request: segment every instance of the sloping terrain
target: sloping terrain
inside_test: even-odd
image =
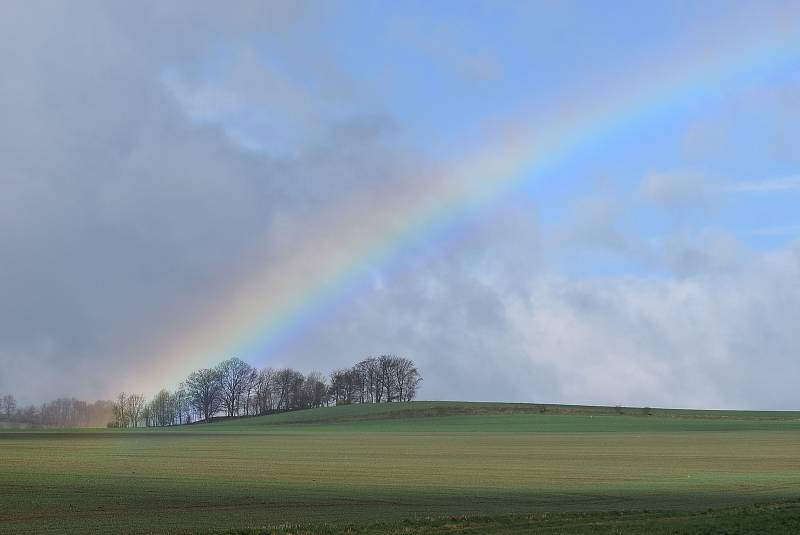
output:
[[[280,413],[265,416],[236,418],[215,422],[208,428],[217,431],[237,429],[256,431],[287,431],[291,430],[340,431],[449,432],[601,432],[624,431],[699,431],[800,429],[800,412],[710,411],[590,406],[501,403],[427,402],[358,404]]]

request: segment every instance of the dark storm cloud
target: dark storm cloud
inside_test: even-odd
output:
[[[241,3],[220,13],[208,3],[145,3],[129,9],[124,3],[5,2],[0,8],[0,117],[0,252],[0,364],[0,390],[14,390],[21,398],[32,400],[59,394],[106,395],[124,385],[133,361],[155,357],[141,354],[141,348],[183,314],[204,305],[253,254],[258,254],[282,200],[297,195],[286,181],[298,172],[298,163],[282,164],[236,149],[220,128],[193,124],[158,78],[166,65],[192,71],[209,48],[226,39],[235,41],[264,30],[285,45],[315,20],[303,7]]]
[[[390,146],[394,128],[390,119],[367,109],[345,116],[328,117],[326,109],[340,100],[346,82],[335,71],[323,47],[307,46],[303,36],[312,33],[325,11],[323,4],[240,2],[225,11],[205,2],[146,3],[131,7],[123,3],[18,3],[0,6],[0,116],[0,251],[0,391],[12,391],[24,402],[60,395],[109,396],[121,388],[136,388],[157,369],[159,355],[149,353],[153,342],[212,304],[234,282],[241,269],[296,249],[306,227],[313,227],[323,214],[335,212],[340,201],[369,207],[369,198],[415,179],[402,147]],[[188,81],[200,91],[210,82],[202,76],[209,57],[222,46],[252,58],[252,42],[266,43],[298,68],[317,73],[316,89],[303,102],[273,102],[282,114],[262,115],[261,122],[279,121],[293,145],[265,136],[270,145],[258,153],[242,148],[236,135],[213,115],[195,117],[168,81]],[[250,87],[246,80],[260,80],[259,66],[253,63],[242,81],[223,87],[255,109],[264,109],[276,96],[262,90],[281,74]],[[302,112],[306,120],[295,125],[293,118]],[[317,367],[326,370],[325,356]]]

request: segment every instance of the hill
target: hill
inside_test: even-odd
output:
[[[752,532],[786,533],[800,531],[799,414],[594,407],[490,403],[418,402],[397,404],[343,406],[169,428],[74,430],[0,430],[0,533],[201,533],[205,532],[266,533],[619,533],[713,533],[714,525],[725,525],[728,533],[738,533],[736,526],[750,526]]]
[[[237,418],[214,422],[213,429],[218,430],[246,429],[250,431],[301,431],[440,432],[601,432],[626,431],[700,431],[800,429],[800,412],[762,411],[723,411],[540,404],[422,401],[402,403],[359,404],[303,410],[264,416]]]

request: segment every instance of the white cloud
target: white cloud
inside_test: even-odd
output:
[[[661,262],[670,272],[682,277],[698,275],[706,275],[728,271],[739,268],[747,256],[742,246],[732,235],[718,230],[701,229],[690,232],[676,232],[660,242],[658,247]]]
[[[795,325],[800,309],[800,247],[785,253],[764,257],[748,268],[722,276],[681,279],[616,278],[587,281],[559,279],[543,280],[526,302],[513,303],[509,309],[512,323],[526,342],[528,356],[533,363],[553,368],[562,401],[588,403],[739,408],[746,407],[789,409],[798,406],[800,395],[793,385],[800,370],[796,356],[800,350],[800,333]]]
[[[0,266],[0,392],[12,390],[22,402],[40,401],[43,396],[72,395],[83,397],[110,396],[118,389],[137,388],[160,357],[145,349],[200,310],[207,310],[246,266],[288,250],[287,241],[301,238],[303,229],[341,207],[341,200],[359,198],[368,206],[377,191],[401,187],[408,168],[401,153],[385,143],[383,121],[373,116],[330,121],[310,103],[305,112],[322,124],[316,145],[293,144],[298,156],[277,161],[240,150],[218,125],[196,124],[160,81],[165,68],[174,67],[189,82],[222,39],[233,43],[263,33],[291,40],[305,34],[317,11],[296,3],[281,5],[243,2],[222,11],[202,2],[137,4],[131,11],[119,4],[81,2],[70,6],[5,2],[0,5],[0,58],[4,71],[0,84]],[[289,116],[304,104],[286,96],[292,88],[282,87],[273,100]]]
[[[347,309],[333,314],[295,344],[286,355],[287,362],[308,369],[345,364],[362,354],[391,350],[413,357],[425,375],[423,398],[642,405],[676,407],[792,409],[800,402],[800,393],[794,384],[800,373],[800,333],[795,325],[800,313],[800,246],[782,253],[753,258],[724,273],[704,273],[678,278],[617,276],[579,280],[536,269],[537,262],[532,258],[527,277],[518,272],[515,292],[490,280],[466,276],[458,266],[480,261],[480,253],[463,251],[449,262],[439,261],[412,277],[389,279],[384,287],[365,290]]]

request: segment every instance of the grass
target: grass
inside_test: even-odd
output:
[[[260,417],[235,419],[215,423],[214,431],[250,430],[257,428],[264,431],[277,430],[356,432],[539,432],[618,432],[786,430],[800,430],[800,412],[706,411],[663,409],[650,409],[650,414],[645,414],[642,408],[623,408],[553,405],[450,402],[416,402],[373,405],[369,404],[307,410]]]
[[[645,532],[740,523],[753,519],[754,525],[769,526],[763,516],[797,524],[800,486],[800,413],[773,413],[657,410],[647,417],[639,410],[577,407],[529,405],[422,403],[340,407],[157,430],[0,430],[0,533],[82,532],[187,533],[256,528],[289,524],[307,527],[275,533],[338,532],[348,525],[352,533],[465,533],[590,532],[611,533],[620,526]]]
[[[687,513],[619,512],[566,513],[548,513],[479,517],[451,517],[410,521],[376,523],[364,525],[327,525],[254,528],[227,532],[232,535],[282,535],[335,534],[345,532],[349,534],[392,535],[441,535],[457,533],[475,535],[485,534],[502,535],[531,533],[570,534],[578,533],[611,534],[628,533],[654,535],[673,535],[677,533],[691,535],[746,533],[762,535],[796,533],[800,527],[800,503],[792,501]]]

